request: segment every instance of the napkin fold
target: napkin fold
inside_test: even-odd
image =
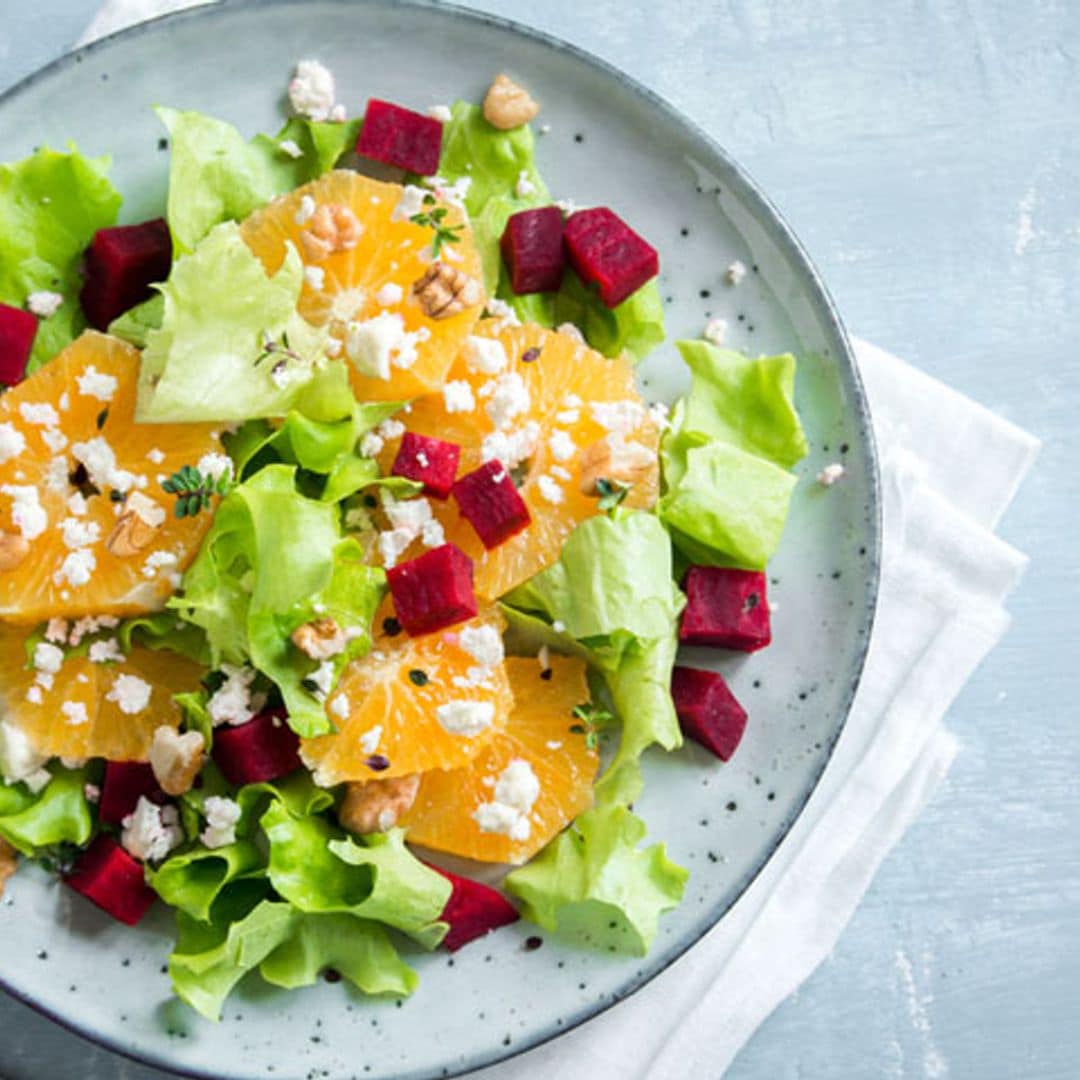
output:
[[[944,714],[972,673],[1009,627],[1004,601],[1023,573],[1027,559],[993,533],[1038,452],[1038,440],[963,395],[870,343],[855,341],[856,358],[868,395],[879,453],[883,493],[883,551],[878,613],[862,680],[842,737],[814,795],[765,869],[725,918],[690,952],[632,997],[570,1034],[477,1076],[492,1080],[575,1080],[584,1074],[602,1080],[683,1080],[688,1076],[720,1077],[762,1021],[827,958],[882,862],[937,789],[959,748],[943,724]],[[212,0],[107,0],[80,40],[81,44],[152,16]]]

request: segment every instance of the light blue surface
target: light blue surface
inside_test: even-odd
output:
[[[819,263],[852,330],[916,362],[1043,437],[1047,446],[1001,532],[1034,558],[1027,582],[1012,601],[1015,627],[963,694],[949,718],[965,747],[944,790],[887,863],[830,962],[760,1030],[730,1074],[736,1078],[886,1076],[1072,1077],[1080,1060],[1080,809],[1076,598],[1080,563],[1066,526],[1080,507],[1080,482],[1066,448],[1076,446],[1074,411],[1080,404],[1080,365],[1073,340],[1080,329],[1080,139],[1080,9],[1068,3],[1032,5],[925,2],[915,5],[728,3],[643,3],[514,3],[478,5],[526,21],[585,46],[663,93],[720,139],[776,200]],[[158,1076],[94,1051],[12,1003],[0,1003],[0,1075],[8,1080]],[[53,0],[37,9],[6,4],[0,34],[1,79],[11,82],[67,49],[96,6],[96,0]]]

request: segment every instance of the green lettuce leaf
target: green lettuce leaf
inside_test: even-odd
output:
[[[586,940],[594,947],[645,955],[656,936],[660,914],[677,906],[683,895],[689,872],[670,861],[661,843],[642,849],[638,848],[647,831],[643,822],[624,806],[608,805],[586,811],[530,863],[512,872],[505,881],[508,890],[522,901],[524,915],[552,933],[557,931]]]
[[[171,151],[167,216],[178,255],[192,251],[215,226],[226,221],[239,221],[274,198],[324,174],[356,141],[361,120],[344,123],[320,123],[293,117],[277,136],[258,135],[248,143],[232,125],[197,112],[158,108],[157,114],[169,132]],[[281,148],[283,142],[293,141],[302,153],[297,159]]]
[[[199,628],[178,619],[175,613],[168,611],[161,611],[122,620],[115,632],[121,651],[127,655],[136,645],[156,650],[166,650],[175,652],[205,666],[209,665],[210,653],[206,637]]]
[[[152,297],[130,309],[111,322],[108,328],[109,333],[141,349],[145,347],[151,332],[160,328],[164,315],[165,302],[163,294],[157,293]]]
[[[261,875],[264,871],[265,859],[257,845],[251,840],[240,840],[235,843],[213,850],[200,846],[171,856],[156,869],[147,873],[147,882],[166,903],[196,920],[209,921],[214,904],[226,886],[239,879]]]
[[[122,199],[107,178],[109,157],[86,158],[72,148],[66,154],[43,147],[21,161],[0,166],[0,302],[22,308],[31,292],[50,291],[62,293],[64,302],[53,315],[40,321],[27,370],[31,373],[60,352],[86,325],[77,296],[82,285],[80,258],[97,230],[115,224]]]
[[[86,771],[54,768],[52,781],[40,793],[32,794],[22,785],[0,785],[0,836],[23,855],[33,856],[59,844],[85,845],[91,837],[93,825],[90,809],[84,794]]]
[[[161,328],[149,331],[140,370],[136,415],[138,422],[242,421],[256,417],[286,415],[324,361],[322,355],[327,330],[314,328],[295,311],[302,284],[303,265],[295,248],[290,248],[278,273],[268,278],[260,261],[244,243],[235,224],[219,224],[191,255],[179,259],[161,290],[165,300]],[[289,354],[264,352],[267,339],[288,350]],[[278,363],[286,364],[287,381],[274,381]]]

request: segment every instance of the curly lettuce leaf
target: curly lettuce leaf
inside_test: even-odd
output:
[[[157,292],[151,297],[120,315],[109,324],[108,331],[113,337],[118,337],[140,349],[145,347],[152,331],[160,328],[164,315],[164,296]]]
[[[194,919],[206,922],[210,919],[214,903],[229,884],[239,879],[259,876],[264,872],[265,858],[257,845],[252,840],[240,840],[232,844],[212,850],[202,846],[170,856],[158,868],[147,873],[147,882],[166,903]]]
[[[295,311],[304,276],[299,254],[291,246],[278,273],[268,278],[260,261],[243,242],[236,224],[217,225],[193,253],[178,260],[167,282],[159,287],[165,301],[161,328],[149,331],[140,369],[136,414],[138,422],[242,421],[257,417],[286,415],[323,363],[322,351],[328,332],[310,325]],[[267,339],[287,348],[291,355],[264,353]],[[274,377],[279,363],[285,364],[284,377]]]
[[[205,636],[199,628],[178,619],[174,612],[161,611],[122,620],[115,632],[121,651],[127,655],[136,645],[156,650],[165,650],[177,653],[205,666],[209,664],[209,649]]]
[[[97,230],[115,224],[122,199],[107,178],[110,157],[86,158],[72,147],[65,153],[42,147],[23,160],[0,166],[0,302],[21,308],[30,294],[37,291],[59,292],[64,302],[54,314],[40,321],[27,369],[29,374],[53,357],[79,334],[86,324],[78,298],[82,282],[80,267],[81,257]]]
[[[230,123],[196,112],[160,107],[156,111],[169,133],[171,152],[167,215],[177,254],[191,252],[216,225],[226,221],[239,221],[274,198],[324,174],[356,141],[361,120],[344,123],[321,123],[293,117],[276,136],[258,135],[249,142]],[[296,159],[281,146],[290,140],[302,152]]]
[[[521,900],[523,915],[550,932],[560,932],[587,940],[591,946],[644,955],[653,943],[661,914],[679,905],[689,873],[669,860],[662,844],[639,848],[646,833],[646,825],[627,808],[609,804],[585,812],[529,864],[513,871],[506,879],[506,889]]]
[[[7,785],[0,783],[0,837],[25,856],[34,856],[60,844],[86,845],[94,828],[91,813],[84,793],[86,771],[55,768],[51,782],[36,794],[32,794],[22,785]]]
[[[553,321],[556,325],[569,322],[579,327],[592,348],[611,358],[626,353],[632,361],[642,359],[665,339],[663,307],[657,279],[652,279],[614,308],[608,308],[599,298],[595,290],[586,286],[572,269],[567,267],[560,290],[554,296]]]

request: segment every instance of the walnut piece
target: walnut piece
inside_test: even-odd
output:
[[[539,113],[539,105],[524,88],[515,83],[504,73],[500,73],[495,79],[488,91],[483,102],[483,116],[494,127],[500,130],[511,130],[529,122]]]
[[[606,437],[585,448],[580,455],[580,490],[587,495],[598,495],[597,481],[601,479],[632,485],[644,479],[655,465],[656,459],[654,454],[640,443],[617,440]]]
[[[0,572],[14,570],[24,561],[30,551],[30,545],[24,537],[18,534],[0,532]]]
[[[294,630],[291,636],[292,642],[300,651],[313,660],[320,661],[328,660],[338,655],[345,649],[347,642],[345,634],[333,618],[321,618],[305,624]]]
[[[123,558],[133,556],[146,549],[154,540],[158,529],[164,524],[166,513],[158,503],[137,491],[132,491],[124,500],[120,516],[106,541],[106,547],[113,555]]]
[[[355,248],[363,232],[363,227],[351,209],[341,204],[322,204],[316,209],[307,227],[300,235],[300,240],[306,262],[321,262],[333,254]]]
[[[5,841],[0,838],[0,897],[3,896],[6,881],[17,871],[17,852]]]
[[[170,727],[163,725],[155,729],[149,753],[149,761],[156,780],[163,791],[172,796],[179,796],[190,790],[205,761],[205,740],[197,730],[181,733]]]
[[[425,314],[432,319],[439,320],[449,318],[481,303],[484,297],[480,282],[460,270],[440,261],[435,261],[412,286],[412,290]]]
[[[351,832],[361,835],[376,832],[384,832],[394,827],[400,817],[412,807],[420,786],[420,774],[410,774],[401,777],[348,784],[346,795],[338,812],[338,818],[341,825]]]

